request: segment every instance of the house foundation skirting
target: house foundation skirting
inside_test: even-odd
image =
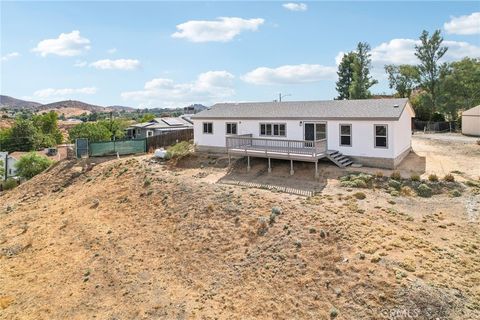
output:
[[[411,151],[410,147],[403,152],[395,158],[368,157],[354,156],[348,155],[348,157],[352,159],[355,163],[359,163],[365,166],[370,167],[388,169],[395,169]]]
[[[227,152],[226,147],[210,146],[195,145],[195,151],[200,152],[211,153],[222,154],[226,154]]]

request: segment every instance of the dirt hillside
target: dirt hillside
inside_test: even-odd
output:
[[[338,187],[338,180],[327,178],[321,194],[309,197],[216,183],[222,177],[244,167],[226,168],[225,159],[191,158],[175,166],[156,163],[147,155],[92,164],[65,161],[0,197],[0,319],[348,319],[387,319],[400,312],[413,314],[415,319],[478,319],[480,314],[480,244],[478,219],[468,219],[463,208],[466,195],[459,198],[437,195],[429,199],[414,197],[393,199],[389,194],[365,189],[366,199],[358,200],[352,196],[355,191]]]

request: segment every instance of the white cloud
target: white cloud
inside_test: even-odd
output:
[[[123,99],[136,101],[145,106],[168,106],[175,107],[197,102],[206,103],[214,102],[219,99],[224,99],[235,94],[233,87],[233,82],[234,76],[230,73],[226,71],[209,71],[199,75],[194,82],[178,83],[170,79],[162,78],[155,78],[145,83],[143,90],[136,91],[124,92],[121,95]]]
[[[79,94],[91,95],[96,93],[97,89],[94,87],[86,87],[82,88],[68,88],[58,89],[50,88],[38,90],[34,92],[33,96],[36,98],[42,99],[53,98],[60,98],[67,97],[72,95]]]
[[[335,58],[335,62],[337,66],[340,65],[341,62],[345,53],[346,52],[340,51],[336,56]]]
[[[12,59],[20,56],[21,55],[17,52],[10,52],[12,53],[5,54],[5,55],[1,57],[1,61],[4,62],[5,62]]]
[[[88,63],[85,61],[77,60],[74,65],[74,67],[83,67],[87,66]]]
[[[282,6],[288,10],[293,11],[306,11],[308,7],[307,6],[306,4],[302,3],[286,3],[282,5]]]
[[[371,52],[372,56],[371,56],[373,65],[379,67],[383,68],[383,65],[388,64],[418,64],[419,62],[415,55],[415,45],[421,44],[420,40],[408,39],[394,39],[387,42],[382,43],[378,46],[373,48]],[[443,45],[448,47],[448,49],[442,60],[445,61],[451,61],[461,59],[465,57],[480,57],[480,47],[474,45],[466,42],[444,40]]]
[[[444,23],[444,28],[448,34],[452,34],[467,35],[480,34],[480,12],[475,12],[471,14],[458,17],[452,17],[449,22]]]
[[[110,54],[113,54],[117,52],[117,49],[116,48],[112,48],[106,51]]]
[[[256,31],[260,25],[264,24],[264,19],[259,18],[251,19],[246,19],[235,17],[221,17],[214,21],[197,21],[193,20],[177,25],[176,27],[178,31],[172,34],[173,38],[187,39],[189,41],[198,43],[203,42],[209,42],[213,41],[220,42],[226,42],[230,41],[240,34],[243,31]]]
[[[52,39],[46,39],[39,42],[36,47],[31,50],[37,52],[43,57],[44,57],[50,54],[61,56],[74,56],[79,55],[84,52],[90,49],[90,40],[86,38],[81,37],[79,30],[75,30],[70,33],[61,33],[58,38]]]
[[[326,66],[315,64],[301,64],[299,65],[286,65],[275,68],[261,67],[255,69],[249,72],[242,77],[243,80],[249,83],[256,84],[294,84],[314,82],[322,80],[333,80],[336,74],[336,68],[332,66]]]
[[[134,70],[139,68],[140,66],[140,61],[135,59],[118,59],[114,60],[108,59],[102,59],[104,60],[99,60],[90,64],[92,67],[103,70],[113,69],[120,70]]]

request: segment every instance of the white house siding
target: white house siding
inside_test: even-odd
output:
[[[394,133],[395,130],[404,130],[405,123],[410,121],[410,117],[404,117],[401,124],[396,121],[372,120],[327,120],[327,141],[328,149],[333,150],[337,150],[346,155],[361,157],[373,157],[393,159],[402,151],[410,146],[410,129],[406,129],[405,133],[398,137]],[[251,134],[255,137],[260,137],[260,123],[286,123],[286,137],[261,137],[264,138],[279,139],[300,140],[304,139],[303,122],[323,122],[321,121],[304,119],[300,125],[301,120],[202,120],[194,120],[194,141],[197,146],[206,150],[212,147],[211,149],[225,148],[226,138],[226,123],[236,122],[237,126],[238,134]],[[374,124],[386,124],[388,129],[388,148],[376,148],[374,138]],[[352,147],[340,146],[340,124],[350,124],[352,127]],[[203,134],[203,122],[213,122],[213,134]]]
[[[463,115],[462,118],[462,134],[467,135],[476,136],[480,136],[480,115]]]

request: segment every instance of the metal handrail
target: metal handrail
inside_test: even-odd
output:
[[[302,154],[315,156],[320,153],[323,153],[327,151],[327,139],[313,140],[292,140],[286,139],[264,138],[260,138],[252,137],[252,133],[247,135],[227,136],[226,139],[227,152],[231,149],[241,149],[246,154],[249,150],[257,152],[260,151],[264,151],[266,155],[270,152],[280,153],[284,153],[290,156],[290,154]]]

